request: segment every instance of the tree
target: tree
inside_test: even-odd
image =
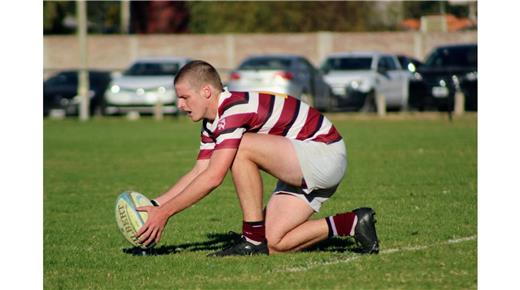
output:
[[[132,33],[271,33],[294,32],[335,31],[369,31],[396,30],[399,22],[406,18],[419,18],[424,15],[439,14],[443,11],[459,17],[467,17],[469,13],[469,5],[453,5],[447,1],[265,1],[225,1],[221,2],[211,1],[131,1],[130,6],[130,27]],[[120,33],[121,1],[89,1],[87,7],[88,11],[89,33]],[[75,34],[75,1],[44,1],[44,34]]]
[[[43,18],[44,34],[67,34],[74,33],[75,30],[65,26],[63,21],[67,15],[74,15],[75,11],[75,2],[58,2],[44,1],[43,10]]]
[[[44,1],[43,11],[44,27],[44,34],[74,34],[76,31],[76,1]],[[120,1],[88,1],[87,6],[88,29],[89,33],[116,33],[120,31],[119,25]]]
[[[440,14],[444,8],[444,12],[448,14],[452,14],[458,17],[468,17],[469,4],[467,5],[452,5],[447,1],[403,1],[404,18],[413,18],[418,19],[422,16],[429,15],[436,15]]]
[[[369,20],[372,16],[372,9],[373,3],[363,1],[333,2],[292,2],[288,1],[272,2],[257,2],[250,1],[246,2],[188,2],[190,13],[190,31],[196,33],[244,33],[267,32],[300,32],[323,31],[361,31],[378,29]]]

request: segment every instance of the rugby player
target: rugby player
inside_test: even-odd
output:
[[[243,214],[242,235],[239,241],[224,249],[210,255],[215,256],[271,254],[300,250],[333,236],[353,236],[358,243],[362,253],[379,253],[379,244],[375,227],[375,213],[373,209],[365,207],[319,219],[309,219],[335,192],[345,173],[347,165],[347,155],[344,140],[332,123],[316,109],[291,96],[265,92],[230,92],[223,88],[220,77],[214,67],[207,62],[196,60],[185,65],[175,77],[174,84],[178,99],[178,107],[194,122],[202,122],[200,149],[195,165],[165,193],[153,200],[154,207],[142,207],[137,210],[148,212],[149,218],[137,234],[143,244],[158,243],[164,228],[169,218],[199,201],[222,183],[226,174],[230,170]],[[265,210],[263,206],[263,185],[260,169],[279,179]]]

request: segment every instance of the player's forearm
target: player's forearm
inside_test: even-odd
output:
[[[154,199],[161,205],[164,204],[182,192],[197,176],[207,168],[208,160],[198,160],[195,166],[186,174],[178,180],[176,184],[172,186],[169,190],[160,196]]]
[[[161,205],[166,203],[170,200],[176,196],[180,193],[196,178],[199,173],[194,170],[192,170],[186,174],[173,186],[166,192],[160,196],[154,199]]]
[[[171,216],[189,207],[197,202],[208,194],[219,185],[222,181],[222,177],[218,177],[206,170],[195,178],[183,191],[178,194],[173,198],[165,203],[161,205],[162,210],[170,216]]]

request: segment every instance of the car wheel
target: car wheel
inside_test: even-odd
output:
[[[331,112],[337,109],[338,105],[338,101],[337,97],[332,91],[329,86],[328,88],[326,104],[324,109],[329,112]]]
[[[97,101],[92,104],[91,113],[92,116],[104,116],[105,114],[105,107],[106,105],[103,99],[98,99]]]
[[[329,96],[328,110],[329,112],[336,111],[338,108],[338,96],[337,96],[331,92]]]
[[[92,116],[103,116],[104,114],[104,110],[101,105],[97,105],[99,106],[94,107],[93,111]]]

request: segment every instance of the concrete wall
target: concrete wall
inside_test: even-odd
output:
[[[187,56],[208,61],[218,68],[224,74],[223,79],[227,79],[227,72],[235,67],[248,55],[270,53],[293,53],[305,56],[317,67],[326,55],[333,52],[347,51],[366,50],[408,54],[422,60],[434,46],[445,44],[477,42],[477,31],[468,31],[466,32],[431,32],[427,33],[413,32],[336,33],[330,32],[278,34],[236,34],[190,35],[181,34],[165,35],[89,35],[88,40],[88,61],[91,68],[114,70],[121,70],[127,67],[131,61],[138,57],[145,56],[159,56],[164,55]],[[79,55],[78,40],[76,36],[44,36],[44,76],[54,71],[79,67]]]

